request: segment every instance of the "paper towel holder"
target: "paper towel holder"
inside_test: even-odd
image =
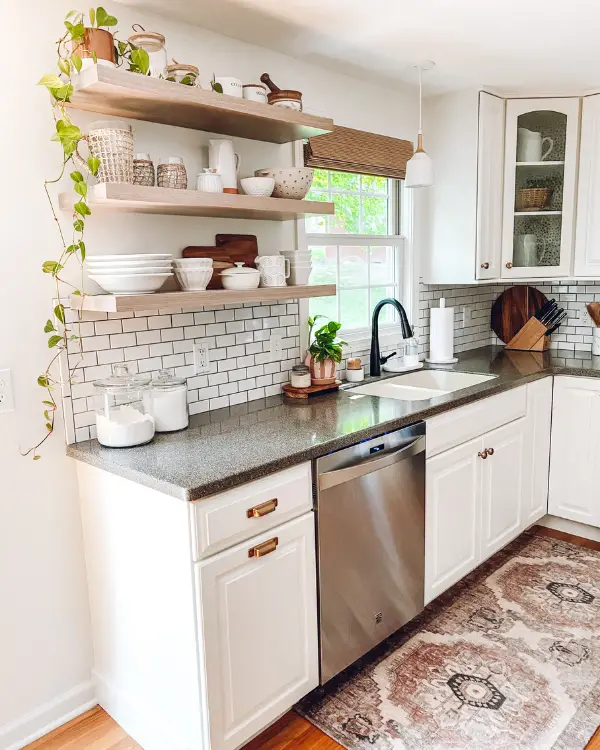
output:
[[[431,345],[430,348],[430,356],[425,359],[428,364],[443,365],[450,365],[454,364],[458,362],[458,358],[454,357],[439,357],[431,356]],[[439,302],[439,308],[443,309],[446,307],[445,302],[445,298],[441,298]],[[430,333],[430,344],[431,342],[431,331]]]

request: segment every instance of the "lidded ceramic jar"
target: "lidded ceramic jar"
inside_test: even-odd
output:
[[[217,172],[217,170],[212,168],[204,168],[203,173],[199,173],[197,176],[196,187],[197,191],[209,193],[223,193],[223,185],[221,177]]]
[[[165,37],[161,34],[157,32],[147,31],[139,24],[134,24],[132,27],[135,33],[128,38],[128,42],[138,48],[145,50],[148,54],[150,63],[149,70],[150,76],[157,78],[166,78],[167,74],[167,53],[165,45]]]
[[[260,274],[259,270],[247,267],[241,262],[235,262],[235,268],[228,268],[221,272],[221,276],[222,284],[225,289],[238,290],[249,290],[258,288],[260,280]]]
[[[293,366],[291,372],[291,385],[295,388],[307,388],[311,386],[311,376],[309,367],[304,364],[298,364]]]
[[[151,381],[152,405],[151,409],[155,422],[156,432],[170,432],[188,428],[189,422],[187,399],[187,383],[185,378],[173,376],[166,370],[161,370],[156,378]]]
[[[96,419],[97,438],[100,444],[107,447],[130,447],[147,443],[153,439],[155,432],[155,421],[151,411],[150,377],[130,373],[126,364],[114,365],[112,376],[94,382],[94,400]]]

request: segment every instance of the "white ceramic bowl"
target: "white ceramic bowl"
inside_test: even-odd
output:
[[[174,259],[172,262],[175,267],[186,268],[212,268],[213,264],[213,258],[182,258],[180,259]]]
[[[159,273],[157,274],[136,274],[90,275],[89,278],[99,284],[104,291],[113,294],[149,294],[156,291],[161,288],[167,279],[172,277],[173,273]]]
[[[137,254],[113,255],[106,255],[86,256],[86,264],[105,263],[128,263],[135,262],[152,263],[156,261],[170,261],[172,257],[172,253],[162,253],[152,254],[141,253]]]
[[[143,275],[167,273],[171,273],[171,268],[168,266],[160,266],[152,267],[148,266],[142,267],[107,267],[109,266],[95,269],[88,269],[88,275],[100,276],[127,275]]]
[[[275,186],[275,180],[271,177],[248,177],[240,180],[240,183],[245,193],[245,194],[258,197],[270,197],[273,193]]]
[[[255,171],[255,175],[261,177],[272,177],[275,181],[273,196],[278,198],[303,199],[310,189],[314,175],[314,168],[298,168],[286,168],[262,169]]]
[[[290,270],[289,283],[292,285],[307,285],[309,280],[311,271],[311,267],[302,267],[292,266]]]
[[[188,269],[178,268],[175,269],[175,275],[182,289],[186,291],[201,291],[205,290],[212,277],[213,272],[212,267],[207,268]]]

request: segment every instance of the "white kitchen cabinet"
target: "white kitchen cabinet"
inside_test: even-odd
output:
[[[234,750],[277,718],[318,684],[318,663],[314,515],[310,513],[197,564],[197,581],[204,641],[212,750]],[[262,556],[251,556],[257,549],[267,553]]]
[[[478,455],[483,449],[483,438],[478,438],[426,460],[426,536],[425,569],[425,602],[427,603],[462,578],[478,564],[480,559],[481,469],[482,460]]]
[[[583,97],[581,129],[581,155],[579,167],[575,253],[575,275],[585,277],[600,276],[600,214],[598,210],[600,203],[600,94]]]
[[[502,189],[504,148],[504,99],[474,89],[429,98],[424,101],[426,128],[426,147],[435,164],[435,185],[426,191],[423,224],[427,227],[424,245],[422,274],[424,282],[434,284],[473,283],[478,279],[498,278],[500,273],[502,212]]]
[[[487,434],[484,439],[484,451],[488,454],[482,465],[482,489],[481,493],[482,511],[481,544],[481,560],[485,559],[506,545],[520,533],[522,526],[522,511],[525,493],[531,486],[528,473],[532,467],[527,460],[526,449],[527,419],[520,419]]]
[[[549,496],[548,512],[555,516],[600,527],[600,485],[598,481],[598,467],[600,463],[600,379],[555,377],[553,405]]]
[[[571,273],[579,133],[579,97],[555,99],[508,99],[506,110],[504,196],[504,214],[502,236],[502,278],[512,280],[525,278],[566,276]],[[551,197],[547,206],[538,208],[525,206],[522,202],[527,188],[551,188]],[[541,151],[532,159],[529,155],[538,149],[532,148],[526,153],[520,147],[522,135],[543,136]]]
[[[548,513],[548,493],[550,454],[550,440],[552,420],[552,408],[553,378],[547,377],[534,382],[527,386],[527,415],[526,460],[532,465],[529,473],[530,487],[524,492],[522,527],[526,529]]]

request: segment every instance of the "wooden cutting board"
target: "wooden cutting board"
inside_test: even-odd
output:
[[[216,246],[189,246],[183,249],[182,254],[183,258],[204,257],[209,257],[222,263],[227,263],[229,267],[233,267],[236,262],[242,262],[247,266],[255,268],[254,260],[258,254],[257,239],[255,235],[233,235],[221,234],[216,236]],[[215,269],[207,288],[211,289],[222,288],[220,273],[224,266]]]
[[[511,287],[503,292],[493,304],[491,312],[491,328],[504,343],[508,343],[527,322],[531,317],[535,315],[547,300],[546,296],[535,288],[526,285]]]

